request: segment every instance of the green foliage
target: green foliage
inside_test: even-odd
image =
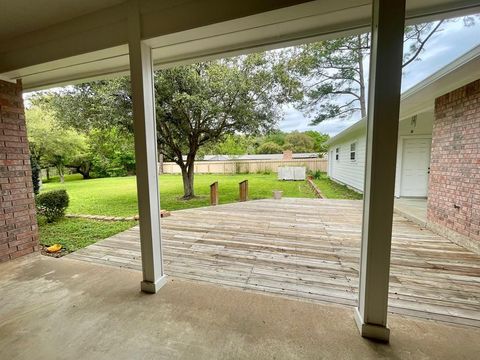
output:
[[[104,130],[100,130],[94,129],[90,131],[87,141],[89,145],[93,177],[113,177],[131,175],[135,173],[135,156],[133,135],[125,132],[116,127]]]
[[[274,131],[273,131],[267,134],[263,141],[264,142],[272,142],[280,146],[283,146],[285,142],[285,139],[286,133],[278,130]]]
[[[252,153],[254,152],[257,145],[256,137],[240,134],[229,134],[219,141],[209,144],[208,144],[201,148],[198,152],[198,157],[201,158],[205,155],[215,154],[226,155],[240,155]]]
[[[326,141],[328,141],[330,137],[328,134],[324,134],[317,131],[311,130],[307,131],[303,133],[311,137],[314,143],[313,147],[314,151],[320,154],[325,154],[328,150],[327,146],[325,145]]]
[[[65,211],[69,204],[69,197],[66,190],[61,189],[51,191],[42,193],[36,196],[36,205],[38,214],[45,217],[48,222],[53,222],[61,218],[65,215]]]
[[[312,130],[303,132],[295,131],[288,133],[277,130],[257,139],[257,142],[261,144],[256,148],[255,152],[259,154],[277,154],[282,153],[283,150],[291,150],[296,153],[301,152],[307,152],[324,154],[327,150],[324,144],[329,138],[328,134],[323,134],[317,131]]]
[[[26,110],[26,117],[30,149],[31,153],[37,160],[41,167],[56,167],[62,180],[65,168],[69,166],[76,159],[84,157],[88,150],[85,137],[73,130],[60,126],[55,120],[52,113],[38,107],[34,107]]]
[[[364,68],[364,60],[368,55],[370,38],[369,34],[363,34],[303,45],[295,49],[295,57],[292,56],[289,65],[293,67],[301,80],[300,82],[304,90],[304,98],[298,102],[298,108],[311,119],[311,124],[315,125],[327,119],[337,118],[341,119],[349,117],[359,111],[362,117],[366,115]]]
[[[319,177],[314,180],[315,184],[318,186],[322,193],[326,198],[337,199],[344,199],[361,200],[363,197],[363,195],[351,189],[346,186],[333,181],[328,177],[326,173],[321,172]]]
[[[39,193],[40,187],[40,180],[41,174],[40,176],[41,169],[35,156],[31,155],[30,156],[30,160],[32,172],[32,181],[34,194],[36,195]]]
[[[317,179],[317,180],[322,178],[322,172],[319,170],[315,170],[317,171],[313,171],[308,174],[314,178],[312,179]]]
[[[175,67],[157,71],[154,78],[158,140],[159,151],[163,153],[166,159],[176,161],[181,168],[184,181],[184,197],[188,199],[194,196],[193,175],[193,163],[200,148],[218,141],[228,134],[259,134],[271,130],[282,116],[282,109],[279,105],[298,97],[295,81],[290,78],[288,69],[283,66],[278,52],[269,52]],[[62,123],[83,132],[99,129],[103,130],[114,126],[132,132],[132,105],[128,78],[119,78],[108,81],[99,81],[73,86],[60,92],[52,92],[35,97],[32,102],[48,107]],[[188,155],[185,161],[181,155]]]
[[[289,49],[285,57],[284,65],[298,75],[296,84],[301,88],[297,93],[303,93],[303,98],[297,102],[297,108],[304,112],[314,125],[328,119],[344,119],[359,114],[362,118],[366,116],[366,80],[368,73],[365,67],[370,53],[371,37],[369,33],[312,43]],[[445,20],[428,23],[406,26],[404,36],[404,56],[403,63],[404,67],[416,60],[420,60],[420,56],[431,36],[441,29],[441,25]],[[467,25],[476,19],[470,18],[463,22]]]
[[[295,153],[299,153],[314,152],[314,140],[308,134],[297,132],[299,131],[295,131],[290,133],[285,136],[285,142],[283,146],[283,150],[290,150]]]
[[[257,149],[257,153],[262,154],[281,154],[283,150],[282,146],[281,146],[276,143],[271,141],[267,141],[260,145]]]

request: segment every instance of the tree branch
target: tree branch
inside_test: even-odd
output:
[[[423,49],[425,45],[427,42],[431,37],[438,29],[444,21],[443,19],[438,22],[438,23],[433,29],[427,36],[423,41],[419,39],[420,45],[416,51],[410,59],[403,64],[402,65],[403,68],[415,60]]]

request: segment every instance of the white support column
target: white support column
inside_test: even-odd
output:
[[[157,169],[157,141],[153,79],[153,67],[150,47],[141,41],[140,22],[137,1],[130,2],[129,21],[129,50],[131,85],[132,90],[136,165],[139,216],[143,278],[140,290],[150,293],[155,293],[166,283],[166,277],[163,272],[163,265],[160,226],[160,202]]]
[[[387,326],[387,313],[391,243],[396,159],[401,83],[405,7],[405,0],[373,0],[371,59],[370,63],[367,131],[367,146],[361,253],[359,295],[359,305],[355,313],[355,318],[362,336],[383,341],[389,341],[389,330]]]

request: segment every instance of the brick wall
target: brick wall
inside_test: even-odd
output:
[[[461,88],[437,98],[435,102],[435,114],[433,126],[431,167],[428,202],[428,223],[431,228],[445,235],[453,241],[474,251],[480,252],[480,104],[480,79]]]
[[[11,260],[38,250],[38,231],[36,219],[27,136],[26,131],[21,82],[11,83],[0,80],[0,219],[0,262]]]

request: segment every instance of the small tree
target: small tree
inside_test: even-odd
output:
[[[314,152],[314,142],[312,138],[306,134],[296,131],[290,133],[285,136],[285,143],[283,146],[283,150],[290,150],[297,153],[308,152]]]
[[[75,131],[63,128],[56,124],[52,114],[36,107],[27,110],[26,116],[28,131],[30,150],[32,155],[41,166],[46,167],[52,166],[57,168],[62,183],[64,180],[64,170],[68,165],[86,151],[85,139]]]
[[[314,151],[320,154],[324,154],[326,153],[328,149],[326,145],[325,146],[326,141],[328,141],[330,137],[328,134],[324,134],[317,131],[312,130],[306,131],[303,133],[311,137],[314,142]]]
[[[281,154],[283,150],[282,146],[281,146],[276,143],[271,141],[267,141],[262,144],[258,147],[257,152],[259,154]]]
[[[201,156],[212,154],[237,155],[247,154],[254,152],[256,145],[256,137],[244,135],[245,134],[229,134],[224,137],[221,141],[215,142],[200,149],[198,154]]]

